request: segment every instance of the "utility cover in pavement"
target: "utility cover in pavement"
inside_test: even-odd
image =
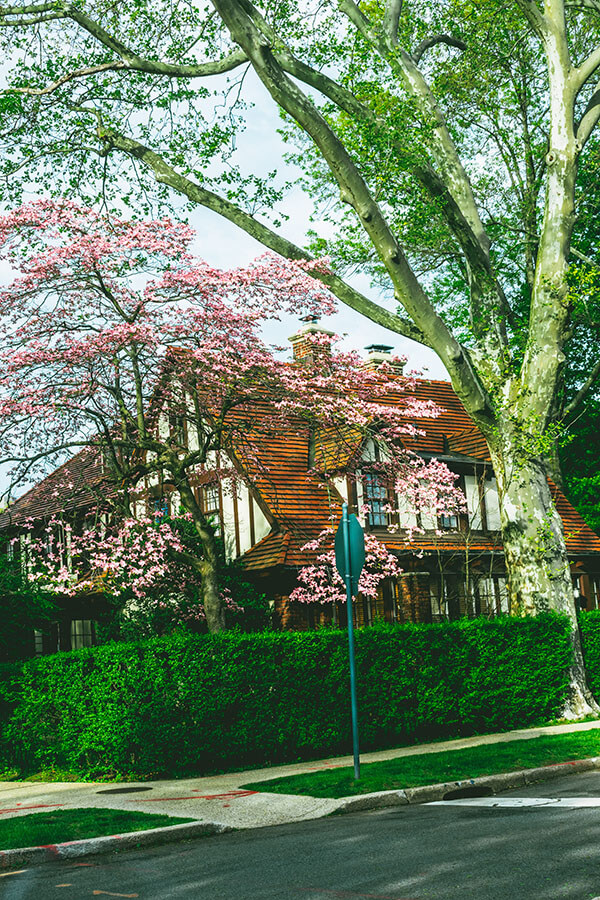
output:
[[[483,797],[464,799],[436,801],[426,805],[439,805],[447,807],[458,806],[465,806],[495,808],[539,808],[570,809],[596,807],[600,807],[600,797],[573,797],[551,798],[529,797],[496,797]]]
[[[100,790],[95,793],[99,794],[120,794],[149,791],[153,789],[148,786],[132,786],[130,787],[121,787],[117,788],[107,789]]]

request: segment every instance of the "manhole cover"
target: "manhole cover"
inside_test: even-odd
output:
[[[474,786],[467,786],[450,791],[443,796],[443,801],[447,801],[468,798],[486,797],[493,796],[493,791],[489,788],[481,786]]]
[[[129,787],[124,787],[108,789],[105,789],[97,791],[98,794],[121,794],[139,792],[143,792],[152,790],[152,788],[147,786],[133,786]]]

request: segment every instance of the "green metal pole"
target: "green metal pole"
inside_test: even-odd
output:
[[[345,569],[344,579],[346,587],[348,631],[350,678],[353,747],[354,767],[354,777],[357,781],[360,776],[360,766],[359,747],[356,681],[355,649],[354,642],[353,610],[350,547],[349,532],[348,503],[343,504],[342,522]]]

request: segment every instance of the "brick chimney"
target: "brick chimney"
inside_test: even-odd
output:
[[[391,366],[394,374],[402,375],[404,367],[404,363],[393,360],[392,353],[393,347],[388,345],[376,344],[372,344],[365,347],[367,354],[364,365],[367,370],[372,371],[376,370],[382,363],[386,363]]]
[[[294,360],[309,368],[320,368],[327,367],[327,362],[331,356],[331,349],[330,338],[334,337],[334,332],[322,328],[318,323],[320,317],[313,315],[309,315],[301,319],[305,324],[293,335],[288,340],[292,343]]]

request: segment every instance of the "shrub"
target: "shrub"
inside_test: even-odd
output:
[[[596,699],[600,699],[600,610],[579,613],[579,619],[580,631],[588,684]]]
[[[16,759],[25,761],[28,768],[65,767],[91,774],[118,773],[143,777],[199,773],[348,752],[350,745],[347,633],[326,629],[318,632],[202,635],[175,634],[138,643],[115,643],[26,662],[15,708],[4,730]],[[528,619],[505,618],[434,625],[381,626],[356,632],[361,748],[365,750],[429,738],[448,737],[536,724],[558,715],[567,694],[570,651],[567,620],[550,614]]]

